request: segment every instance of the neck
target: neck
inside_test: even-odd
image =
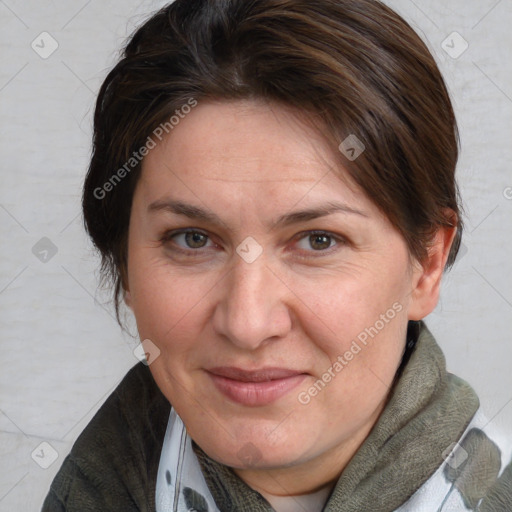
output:
[[[314,492],[306,495],[283,497],[271,495],[264,493],[260,493],[270,504],[276,512],[294,512],[299,509],[302,510],[306,510],[309,512],[318,512],[322,511],[334,486],[334,482],[329,484]]]

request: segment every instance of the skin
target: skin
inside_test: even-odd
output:
[[[264,496],[305,494],[333,484],[378,419],[388,397],[390,386],[403,354],[408,319],[420,320],[432,311],[437,303],[441,276],[455,231],[444,227],[437,232],[427,259],[421,264],[412,260],[403,237],[363,192],[351,181],[337,156],[309,125],[287,107],[252,101],[200,102],[173,131],[146,156],[134,196],[129,229],[127,277],[124,300],[134,312],[141,340],[150,339],[162,352],[149,367],[156,382],[181,417],[194,441],[212,458],[233,468],[239,476]],[[207,369],[216,366],[235,366],[250,369],[268,366],[298,369],[307,374],[299,386],[269,405],[253,407],[230,401],[214,387]],[[298,401],[299,393],[306,392],[350,347],[352,341],[398,302],[401,310],[306,406]],[[329,201],[341,202],[360,213],[339,211],[325,216],[274,227],[268,227],[283,214],[325,205]],[[177,200],[217,214],[221,223],[192,218],[163,209],[148,211],[149,204],[170,199]],[[250,235],[264,250],[251,264],[242,259],[235,249]],[[199,230],[195,243],[184,235],[173,236],[175,230],[184,228]],[[309,233],[312,229],[327,232],[319,245]]]

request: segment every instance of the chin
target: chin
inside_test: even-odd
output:
[[[227,432],[223,435],[193,437],[194,441],[201,447],[206,454],[216,461],[233,468],[240,469],[265,469],[291,466],[308,459],[305,450],[314,448],[305,445],[304,440],[292,435],[281,435],[278,441],[270,440],[268,436],[268,430],[255,433],[253,426],[251,435],[230,436]]]

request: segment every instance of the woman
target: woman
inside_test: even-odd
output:
[[[137,30],[100,90],[95,113],[94,151],[84,188],[83,205],[86,228],[102,257],[104,271],[114,282],[117,315],[121,299],[133,311],[147,361],[133,368],[80,436],[55,479],[43,507],[43,511],[363,511],[512,510],[510,447],[500,442],[478,410],[478,398],[467,383],[446,372],[443,354],[422,321],[436,306],[443,270],[456,259],[462,227],[454,174],[458,153],[456,124],[445,84],[427,48],[402,18],[381,3],[371,0],[178,0],[156,14]]]

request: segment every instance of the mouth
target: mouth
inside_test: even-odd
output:
[[[247,370],[235,367],[216,367],[207,370],[207,373],[217,389],[228,399],[239,404],[250,406],[262,406],[270,404],[287,394],[300,384],[309,375],[299,370],[269,367],[255,370]]]

